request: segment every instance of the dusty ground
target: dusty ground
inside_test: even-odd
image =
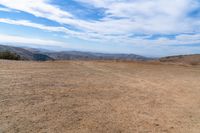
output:
[[[143,63],[113,62],[77,61],[55,62],[28,62],[0,61],[0,132],[18,133],[16,132],[25,133],[51,132],[56,133],[64,132],[75,133],[131,133],[169,133],[200,133],[200,66],[194,66],[160,65],[159,64]]]

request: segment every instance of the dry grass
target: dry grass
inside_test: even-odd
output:
[[[142,63],[120,62],[77,61],[55,62],[28,62],[6,61],[0,61],[0,131],[5,132],[14,133],[18,132],[23,133],[53,132],[86,133],[151,133],[200,133],[200,66],[191,66],[187,67],[174,65],[164,65],[157,63]]]

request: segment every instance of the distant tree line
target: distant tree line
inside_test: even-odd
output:
[[[21,59],[20,56],[15,53],[13,53],[9,51],[2,51],[4,52],[0,52],[0,59],[14,60],[20,60]]]

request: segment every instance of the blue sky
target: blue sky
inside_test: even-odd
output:
[[[0,0],[0,43],[9,45],[33,47],[38,48],[43,48],[55,50],[76,50],[113,53],[133,53],[148,56],[162,56],[184,54],[189,54],[200,53],[200,0],[37,0]]]

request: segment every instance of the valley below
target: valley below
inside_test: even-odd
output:
[[[200,65],[189,65],[165,64],[160,62],[116,61],[48,61],[44,62],[26,61],[16,61],[0,60],[0,133],[29,133],[59,132],[80,133],[200,133]]]

